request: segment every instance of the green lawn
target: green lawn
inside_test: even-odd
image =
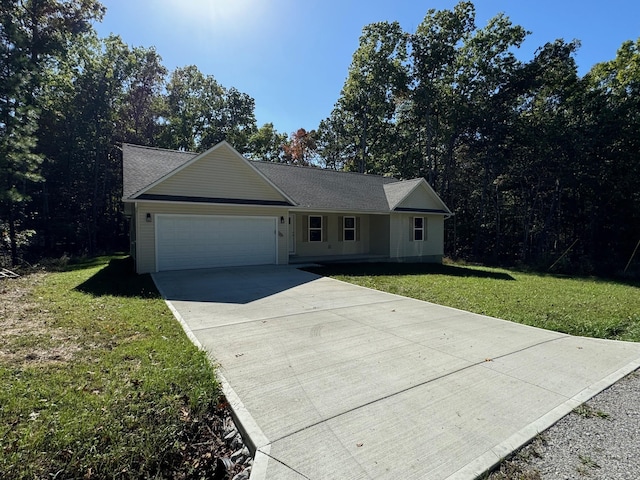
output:
[[[576,335],[631,341],[640,341],[640,285],[593,278],[582,278],[519,272],[519,271],[474,266],[413,264],[363,264],[357,265],[334,265],[313,269],[317,273],[364,286],[478,313],[548,329]]]
[[[191,445],[211,412],[216,410],[220,394],[214,371],[204,354],[192,345],[159,296],[149,276],[138,276],[131,273],[129,261],[124,258],[103,258],[69,266],[64,272],[34,274],[0,284],[0,477],[13,479],[56,478],[185,478],[203,471],[202,459],[188,465]]]

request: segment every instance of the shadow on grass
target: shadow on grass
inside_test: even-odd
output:
[[[89,268],[93,268],[104,264],[109,261],[120,260],[125,260],[129,257],[121,258],[113,258],[113,256],[96,256],[98,257],[82,258],[73,258],[65,265],[61,269],[65,271],[75,271],[84,270]]]
[[[76,287],[75,290],[95,296],[141,297],[142,298],[161,298],[150,275],[138,275],[134,272],[133,261],[131,257],[111,259],[108,264],[94,275],[81,284]]]
[[[304,270],[324,276],[344,275],[351,276],[389,276],[412,275],[445,275],[459,277],[464,277],[487,278],[499,280],[514,281],[515,279],[507,273],[490,271],[478,268],[470,268],[462,266],[420,263],[360,263],[356,264],[326,264],[320,267],[312,267],[304,268]]]

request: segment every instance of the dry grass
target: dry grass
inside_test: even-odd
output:
[[[40,272],[13,279],[0,279],[0,361],[6,365],[17,365],[25,363],[34,363],[69,362],[80,348],[77,342],[78,337],[62,329],[53,327],[53,317],[50,311],[43,307],[32,295],[33,291],[43,283],[46,273]]]

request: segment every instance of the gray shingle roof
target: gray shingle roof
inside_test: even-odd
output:
[[[389,205],[389,209],[394,209],[401,201],[405,199],[416,185],[421,182],[421,178],[405,181],[398,181],[386,184],[383,186]]]
[[[189,160],[193,158],[196,154],[191,152],[185,152],[127,144],[123,144],[123,198],[130,198],[143,189],[163,177]]]
[[[313,209],[330,210],[345,210],[389,212],[389,205],[383,187],[384,183],[397,182],[396,179],[373,175],[367,175],[355,173],[341,172],[310,167],[301,167],[269,162],[254,162],[251,164],[283,191],[301,207]]]
[[[373,175],[334,171],[310,167],[302,167],[270,162],[250,161],[252,165],[299,206],[308,209],[343,211],[387,212],[395,208],[400,201],[404,199],[421,179],[402,181],[393,178]],[[123,144],[123,199],[135,198],[136,194],[195,157],[195,153]]]

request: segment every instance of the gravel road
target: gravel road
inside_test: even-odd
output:
[[[522,480],[565,480],[570,479],[593,480],[640,480],[640,370],[636,370],[574,411],[543,433],[530,444],[522,449],[510,460],[503,462],[499,470],[488,476],[489,480],[517,479]]]

